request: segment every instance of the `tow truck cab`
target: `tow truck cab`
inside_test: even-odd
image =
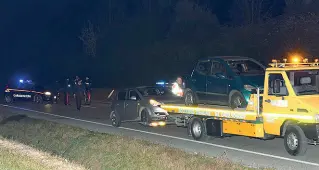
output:
[[[317,128],[318,115],[319,111],[318,105],[319,99],[319,68],[317,64],[310,64],[304,63],[294,64],[286,64],[286,63],[280,67],[276,64],[271,64],[272,68],[268,68],[266,72],[264,88],[264,94],[261,96],[262,100],[262,113],[265,123],[265,132],[270,134],[279,135],[283,135],[285,132],[281,126],[286,124],[287,122],[292,123],[292,122],[300,124],[304,131],[307,137],[311,138],[318,139]],[[306,129],[310,128],[311,125],[313,129],[312,133]],[[275,114],[272,116],[269,114]]]
[[[258,88],[252,91],[246,108],[239,109],[223,108],[219,106],[194,106],[164,105],[161,107],[165,109],[172,115],[183,115],[175,120],[184,120],[185,126],[188,126],[188,133],[192,135],[194,139],[198,140],[202,139],[205,135],[218,136],[233,135],[237,135],[263,139],[272,139],[276,137],[284,137],[284,147],[289,154],[294,156],[298,155],[302,155],[306,152],[308,144],[318,144],[319,134],[319,110],[318,106],[319,98],[319,64],[317,59],[314,63],[279,63],[275,61],[269,65],[272,67],[266,69],[263,89]]]

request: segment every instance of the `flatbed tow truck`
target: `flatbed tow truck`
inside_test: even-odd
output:
[[[287,60],[281,63],[274,59],[265,72],[264,87],[252,90],[247,107],[242,109],[232,109],[227,107],[202,105],[192,106],[163,104],[161,107],[168,111],[170,115],[175,117],[175,123],[179,126],[187,127],[189,134],[196,140],[201,140],[208,136],[218,136],[220,137],[232,135],[236,135],[267,140],[279,137],[284,138],[284,147],[289,154],[294,156],[306,154],[308,144],[318,145],[319,131],[319,66],[318,59],[311,63],[304,59],[303,62],[293,62],[287,63]]]

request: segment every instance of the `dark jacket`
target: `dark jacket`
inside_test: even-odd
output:
[[[72,92],[72,85],[71,81],[67,80],[66,79],[64,86],[64,91],[70,93]]]
[[[91,90],[91,86],[92,84],[90,80],[85,80],[84,84],[85,88],[87,91],[90,90]]]
[[[85,88],[83,84],[79,85],[80,84],[76,84],[74,87],[74,93],[81,93],[85,92]]]

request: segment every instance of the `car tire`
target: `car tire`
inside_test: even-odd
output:
[[[193,106],[198,105],[196,97],[192,91],[191,90],[187,90],[185,93],[184,102],[186,106]]]
[[[8,104],[13,102],[13,99],[11,95],[5,95],[5,96],[4,100],[6,104],[7,103]]]
[[[308,144],[307,139],[303,131],[299,126],[295,125],[288,125],[287,129],[284,136],[284,145],[286,150],[290,155],[295,156],[301,156],[305,154],[307,150],[307,146]]]
[[[141,115],[141,123],[145,125],[148,125],[150,123],[148,114],[147,110],[143,109],[145,110],[142,110]]]
[[[112,111],[110,115],[111,120],[112,122],[112,126],[117,127],[119,127],[121,124],[121,120],[120,116],[116,111]]]
[[[246,100],[244,98],[239,92],[235,92],[230,98],[230,102],[229,105],[232,109],[241,108],[246,108],[247,104]]]
[[[202,140],[206,139],[207,135],[206,132],[206,128],[204,123],[200,118],[194,117],[190,120],[189,125],[190,126],[186,129],[188,129],[188,133],[190,132],[192,137],[196,140]]]
[[[38,95],[35,95],[35,102],[38,104],[42,104],[43,103],[43,99],[42,96]]]

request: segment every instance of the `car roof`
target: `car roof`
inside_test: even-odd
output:
[[[160,88],[157,86],[138,86],[136,87],[124,88],[120,88],[116,90],[118,91],[123,91],[133,89],[147,88]]]

